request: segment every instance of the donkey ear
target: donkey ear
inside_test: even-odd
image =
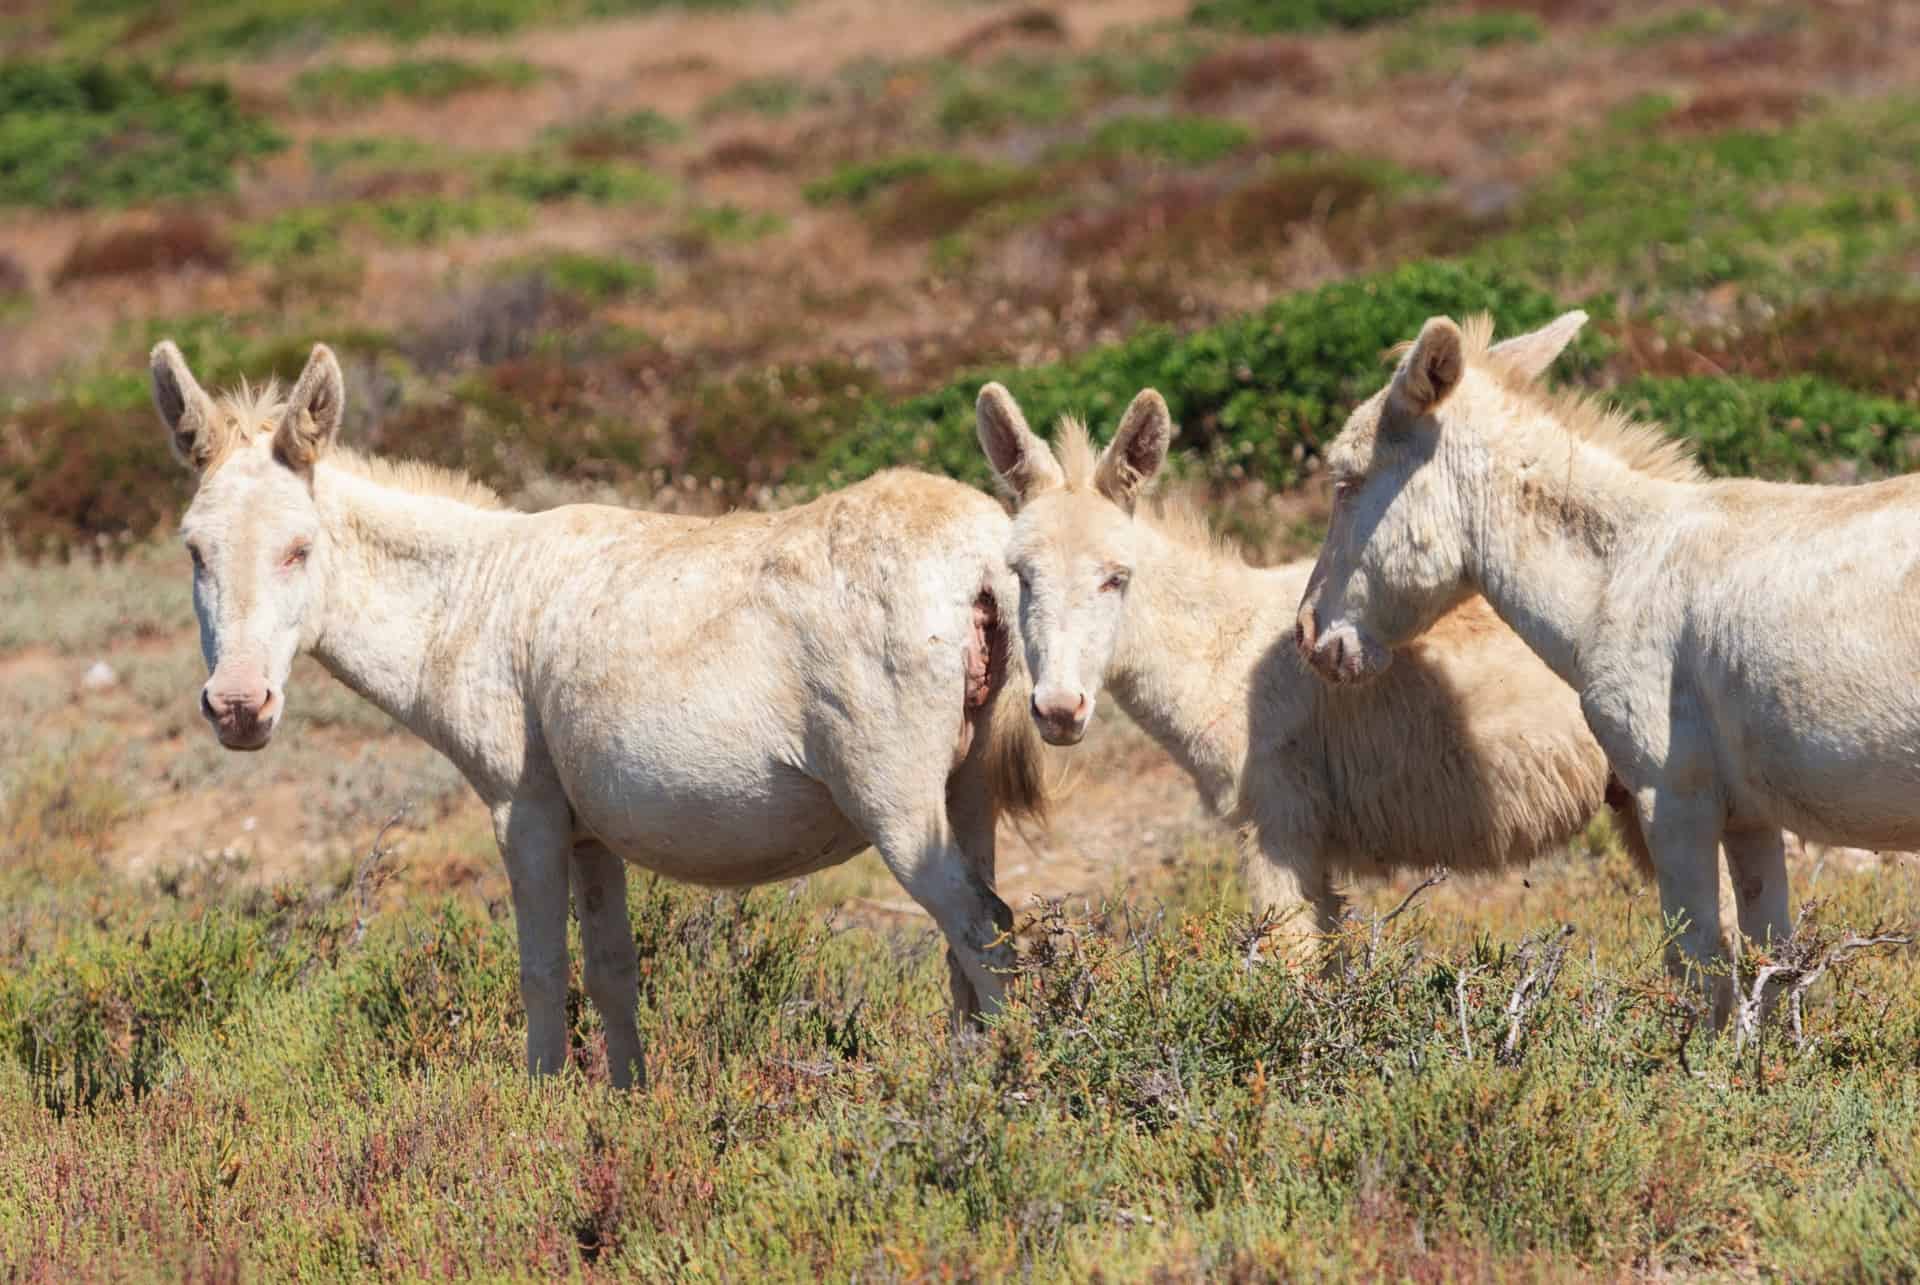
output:
[[[1168,451],[1172,430],[1170,415],[1165,401],[1156,390],[1149,388],[1138,393],[1126,412],[1114,437],[1100,458],[1095,475],[1095,487],[1104,495],[1128,511],[1132,511],[1140,495],[1163,464]]]
[[[172,340],[164,340],[153,349],[150,356],[152,394],[156,408],[168,431],[170,444],[177,459],[197,471],[204,470],[215,455],[216,416],[212,402],[192,374],[180,350]]]
[[[982,387],[976,402],[976,433],[995,475],[1019,505],[1046,491],[1064,486],[1066,480],[1050,448],[1032,432],[1012,395],[996,381]]]
[[[1392,384],[1393,394],[1402,407],[1417,417],[1426,415],[1439,406],[1458,385],[1464,374],[1464,341],[1459,327],[1447,317],[1433,317],[1428,320],[1397,371]]]
[[[1500,358],[1511,368],[1531,379],[1539,378],[1577,335],[1589,318],[1582,310],[1573,310],[1562,315],[1538,330],[1502,341],[1489,349],[1489,356]]]
[[[344,403],[344,379],[338,360],[325,344],[316,344],[307,364],[287,400],[285,411],[275,433],[273,446],[276,457],[294,472],[310,477],[316,460],[330,445],[340,426]]]

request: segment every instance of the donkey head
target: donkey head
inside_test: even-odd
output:
[[[1138,535],[1132,516],[1139,497],[1165,459],[1172,430],[1166,402],[1151,388],[1137,394],[1108,448],[1095,459],[1083,429],[1069,421],[1064,427],[1060,458],[1030,430],[1019,407],[1004,387],[990,382],[977,400],[977,434],[996,475],[1018,507],[1007,559],[1021,583],[1021,633],[1034,688],[1031,710],[1043,738],[1054,745],[1072,745],[1085,736],[1121,630]]]
[[[1481,350],[1452,320],[1438,316],[1427,321],[1386,387],[1356,409],[1325,455],[1335,499],[1327,536],[1303,596],[1296,623],[1296,645],[1321,678],[1337,683],[1367,681],[1388,667],[1393,649],[1415,638],[1472,590],[1471,527],[1476,449],[1510,403],[1493,376],[1475,366],[1489,357],[1520,378],[1538,378],[1579,331],[1587,314],[1567,313],[1542,329]]]
[[[226,748],[257,751],[268,743],[284,711],[284,691],[293,658],[312,637],[327,555],[313,489],[314,465],[332,442],[340,424],[344,396],[342,371],[330,349],[318,344],[290,394],[281,401],[272,386],[215,399],[203,392],[174,342],[164,341],[153,350],[151,364],[153,398],[176,455],[200,477],[196,495],[181,521],[181,534],[192,559],[194,602],[209,679],[201,690],[200,709]]]

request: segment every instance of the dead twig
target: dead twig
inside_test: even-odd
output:
[[[1469,968],[1463,968],[1456,974],[1456,995],[1461,1032],[1466,1059],[1473,1060],[1473,1048],[1469,1031],[1466,991],[1467,982],[1473,970]]]
[[[1370,965],[1376,956],[1385,926],[1407,911],[1420,896],[1430,889],[1447,881],[1450,876],[1449,868],[1441,867],[1411,890],[1394,909],[1374,919],[1371,924],[1368,960]]]
[[[1526,1018],[1549,996],[1565,962],[1575,930],[1571,924],[1565,924],[1550,938],[1542,937],[1531,940],[1521,947],[1520,963],[1533,963],[1515,988],[1507,1006],[1508,1028],[1499,1057],[1506,1064],[1517,1065],[1520,1060]],[[1538,947],[1538,960],[1532,959]]]
[[[371,921],[374,901],[379,891],[394,871],[384,863],[393,850],[387,846],[388,836],[405,817],[412,803],[408,801],[401,804],[381,827],[372,846],[356,867],[352,883],[356,911],[355,923],[347,944],[349,949],[357,947],[363,938]]]
[[[1765,1026],[1782,993],[1786,996],[1796,1047],[1805,1045],[1801,1006],[1806,992],[1827,973],[1845,967],[1861,954],[1883,947],[1902,947],[1912,944],[1911,932],[1889,931],[1879,925],[1865,934],[1849,935],[1835,942],[1817,930],[1812,917],[1818,903],[1810,902],[1802,911],[1787,942],[1774,944],[1770,961],[1755,972],[1750,989],[1739,993],[1736,1017],[1736,1051],[1743,1054],[1750,1042],[1754,1047],[1756,1076],[1760,1068]]]

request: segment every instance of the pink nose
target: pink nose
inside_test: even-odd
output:
[[[1061,693],[1035,694],[1031,706],[1033,716],[1045,739],[1054,744],[1070,744],[1076,742],[1084,735],[1090,711],[1090,703],[1085,693]]]
[[[201,692],[202,713],[213,724],[222,743],[235,748],[259,748],[271,733],[278,703],[275,693],[264,683],[241,680],[209,681]]]

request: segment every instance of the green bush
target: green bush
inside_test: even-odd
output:
[[[0,62],[0,204],[66,207],[117,205],[228,190],[236,163],[283,148],[285,140],[271,126],[239,109],[223,83],[169,85],[142,67],[111,68],[100,64]]]
[[[674,190],[671,181],[645,168],[621,162],[555,160],[535,155],[509,157],[493,165],[485,180],[489,190],[537,203],[576,199],[604,205],[661,202]]]
[[[249,991],[287,985],[299,971],[306,952],[272,945],[265,923],[211,911],[197,922],[163,924],[132,940],[102,935],[73,950],[46,959],[16,979],[0,979],[0,1034],[14,1058],[28,1070],[36,1097],[59,1116],[125,1097],[139,1098],[161,1082],[179,1035],[195,1024],[217,1025],[236,1019],[242,997]]]
[[[474,90],[500,87],[517,88],[532,84],[543,74],[540,68],[519,59],[498,59],[486,62],[472,62],[443,57],[420,59],[403,59],[376,66],[329,65],[307,69],[294,78],[293,93],[296,101],[336,108],[371,105],[389,96],[436,101]]]
[[[702,244],[721,243],[748,243],[783,231],[787,226],[785,218],[770,212],[749,210],[729,202],[714,206],[698,207],[688,212],[681,228],[682,238]]]
[[[612,120],[593,120],[548,127],[540,133],[542,143],[565,151],[569,155],[583,160],[623,155],[644,155],[661,145],[678,141],[685,137],[686,129],[681,123],[653,109],[642,109]]]
[[[1239,122],[1202,116],[1149,116],[1129,115],[1109,119],[1094,132],[1088,147],[1097,154],[1148,156],[1187,166],[1208,165],[1246,147],[1253,140],[1252,132]]]
[[[544,0],[420,0],[398,5],[381,0],[343,0],[319,6],[302,0],[203,0],[199,3],[158,9],[126,0],[85,0],[56,8],[49,25],[67,46],[104,53],[132,46],[162,46],[172,55],[203,59],[221,54],[236,55],[360,36],[407,42],[440,35],[501,36],[531,25],[664,10],[725,11],[777,5],[786,0]]]
[[[1799,375],[1771,381],[1736,377],[1643,378],[1627,383],[1613,392],[1614,399],[1638,416],[1661,421],[1669,431],[1692,441],[1705,467],[1717,474],[1805,481],[1831,472],[1834,463],[1850,464],[1867,476],[1900,473],[1913,468],[1920,439],[1920,408],[1854,391],[1813,376]]]
[[[1426,8],[1430,0],[1196,0],[1189,11],[1189,21],[1197,25],[1226,27],[1259,34],[1318,31],[1330,27],[1356,29],[1404,18]]]
[[[949,84],[941,95],[935,114],[936,123],[946,134],[993,133],[1015,125],[1042,125],[1060,122],[1071,115],[1078,100],[1070,69],[1056,62],[1009,58],[999,61],[986,76],[963,76]]]
[[[978,371],[936,392],[868,412],[801,472],[806,479],[826,485],[848,481],[893,464],[914,464],[979,482],[987,472],[974,436],[973,405],[980,383],[997,378],[1012,388],[1038,431],[1049,432],[1060,414],[1082,414],[1104,432],[1140,387],[1155,386],[1166,396],[1186,447],[1223,476],[1246,474],[1283,487],[1301,479],[1304,460],[1337,432],[1351,406],[1385,381],[1382,353],[1413,335],[1430,315],[1490,311],[1503,332],[1542,324],[1564,310],[1562,302],[1530,286],[1449,263],[1424,263],[1284,298],[1264,310],[1188,335],[1151,327],[1125,341],[1046,368]],[[1600,344],[1591,334],[1579,341],[1561,370],[1591,370]]]
[[[857,205],[894,186],[933,173],[973,171],[980,164],[966,157],[950,153],[910,153],[873,161],[844,165],[826,178],[809,183],[804,190],[805,199],[815,204],[826,204],[841,201]]]
[[[590,302],[602,302],[631,294],[651,292],[656,282],[656,274],[651,265],[627,259],[579,252],[559,251],[516,262],[507,271],[538,270],[557,289]]]
[[[1397,37],[1383,54],[1383,64],[1389,75],[1450,69],[1463,61],[1463,50],[1488,48],[1511,42],[1535,43],[1543,38],[1546,30],[1538,18],[1527,12],[1494,10],[1456,19],[1415,23],[1405,35]]]
[[[1637,100],[1621,111],[1572,159],[1534,190],[1513,216],[1514,230],[1475,253],[1477,259],[1499,269],[1556,285],[1600,278],[1635,294],[1692,291],[1734,281],[1790,298],[1812,290],[1860,288],[1879,283],[1884,268],[1920,245],[1920,223],[1911,218],[1911,194],[1920,180],[1920,104],[1909,98],[1838,106],[1788,128],[1770,131],[1742,130],[1692,137],[1658,128],[1673,104],[1658,97]]]
[[[818,105],[826,100],[826,91],[799,79],[784,75],[744,79],[707,100],[701,108],[701,115],[709,118],[744,114],[781,118],[801,109]]]

